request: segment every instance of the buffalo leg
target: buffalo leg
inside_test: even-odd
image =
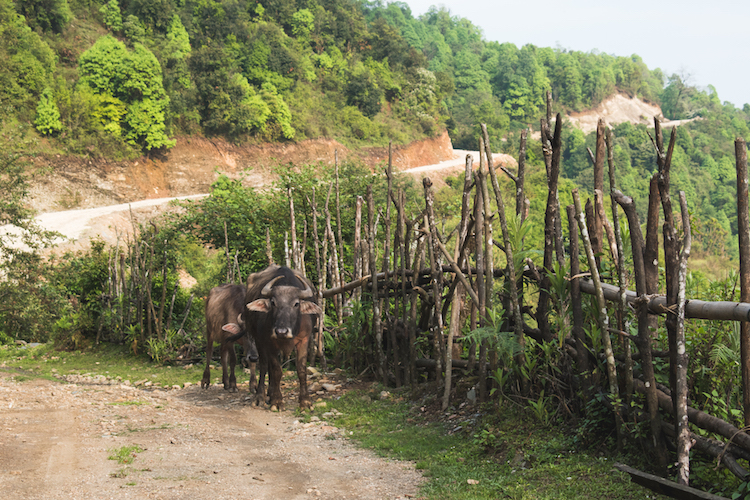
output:
[[[280,386],[282,375],[282,370],[278,355],[271,356],[267,356],[267,360],[269,381],[268,388],[270,401],[269,402],[271,409],[282,409],[283,401]]]
[[[229,364],[229,383],[227,387],[226,377],[227,378],[226,362],[222,367],[224,370],[224,388],[230,392],[237,392],[237,378],[234,373],[234,370],[237,365],[237,355],[234,351],[234,344],[226,341],[226,350],[228,358]]]
[[[306,372],[307,350],[310,337],[306,336],[304,338],[298,340],[296,348],[296,365],[299,384],[299,406],[303,409],[308,409],[312,406],[306,381]]]
[[[258,382],[256,386],[256,393],[255,404],[258,405],[266,403],[266,389],[265,380],[268,367],[267,359],[268,353],[266,349],[259,349],[259,363],[258,361],[259,373]]]
[[[206,354],[206,365],[201,382],[201,387],[206,390],[210,385],[210,366],[211,360],[213,353],[213,341],[209,334],[209,339],[207,343]]]
[[[257,387],[256,376],[256,367],[257,363],[249,363],[249,364],[248,368],[250,372],[249,387],[249,392],[252,392],[251,393],[255,391]]]

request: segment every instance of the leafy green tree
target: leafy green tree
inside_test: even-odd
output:
[[[130,13],[138,18],[144,24],[159,31],[164,32],[172,21],[174,10],[174,0],[129,0],[128,7]]]
[[[305,8],[306,9],[301,9],[293,14],[291,22],[292,26],[292,32],[296,37],[306,39],[314,27],[314,14],[309,9]]]
[[[79,60],[80,83],[89,86],[97,94],[109,96],[122,102],[128,107],[121,124],[125,140],[131,144],[149,150],[174,146],[174,141],[169,140],[166,134],[165,114],[169,101],[163,88],[161,66],[151,51],[140,44],[135,44],[133,51],[128,51],[124,44],[108,35],[99,39],[92,48],[82,54]],[[99,112],[99,116],[115,117],[111,110]],[[111,134],[117,130],[117,126],[110,126],[108,130]],[[113,105],[114,101],[103,100],[102,104]]]
[[[23,107],[27,105],[34,106],[38,95],[46,88],[56,67],[56,57],[54,53],[36,32],[32,31],[26,23],[24,17],[17,14],[12,0],[0,0],[0,58],[3,62],[0,66],[0,104]]]
[[[378,87],[371,73],[365,66],[360,64],[352,72],[344,89],[347,105],[354,106],[358,108],[366,117],[372,118],[380,111],[383,94],[382,90]]]
[[[123,23],[122,16],[118,0],[110,0],[98,10],[103,16],[104,23],[108,28],[114,32],[120,32],[123,28]]]
[[[123,121],[127,126],[125,137],[128,143],[148,150],[173,147],[176,142],[169,139],[166,133],[164,112],[166,107],[166,100],[143,99],[135,101],[128,107],[128,111]]]
[[[45,135],[51,135],[62,131],[62,124],[60,120],[60,113],[53,96],[52,91],[48,86],[41,94],[39,103],[37,107],[37,115],[34,123],[37,130]]]
[[[30,27],[35,28],[39,28],[44,31],[52,31],[56,33],[60,33],[72,19],[73,15],[68,4],[67,0],[16,0],[16,10],[25,17]]]
[[[126,37],[131,44],[138,43],[146,43],[147,35],[145,27],[138,17],[134,15],[128,15],[123,24],[123,31]]]

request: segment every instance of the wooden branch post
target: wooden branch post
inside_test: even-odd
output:
[[[747,154],[747,147],[744,139],[738,137],[735,142],[735,146],[737,181],[737,202],[739,245],[740,275],[740,301],[745,302],[750,302],[750,219],[748,205],[749,190],[748,185]],[[740,345],[744,420],[746,425],[750,425],[750,322],[741,322]]]
[[[373,321],[372,328],[375,338],[375,347],[377,363],[377,374],[378,378],[384,386],[387,386],[387,376],[385,368],[385,361],[382,346],[382,322],[378,294],[377,266],[375,252],[375,213],[372,186],[370,183],[367,187],[368,220],[369,232],[369,256],[370,273],[373,277],[372,282],[372,287]]]
[[[619,398],[619,391],[615,361],[609,331],[609,319],[605,300],[601,285],[599,274],[590,240],[577,189],[572,192],[580,231],[587,257],[591,274],[596,288],[596,294],[598,309],[598,319],[602,341],[604,346],[607,363],[607,372],[611,397],[615,412],[615,421],[617,433],[618,450],[622,450],[622,428]]]
[[[432,191],[432,183],[430,177],[424,177],[423,182],[426,206],[425,215],[427,226],[429,230],[431,272],[431,282],[434,305],[433,340],[434,344],[436,362],[435,376],[437,381],[441,379],[443,367],[442,363],[444,356],[442,306],[442,296],[443,284],[441,264],[441,254],[439,246],[440,240],[435,219],[434,210],[434,195]]]
[[[506,260],[507,274],[505,278],[509,291],[512,311],[511,312],[515,337],[521,347],[525,347],[525,339],[523,331],[523,320],[521,314],[517,275],[515,267],[514,256],[506,216],[502,194],[492,161],[492,156],[486,124],[481,125],[483,134],[485,150],[488,161],[488,168],[495,196],[498,217],[500,222]],[[526,136],[525,129],[522,133],[521,151],[519,159],[519,181],[517,185],[517,211],[524,203],[523,196],[523,171],[520,158],[525,156],[525,140]],[[520,352],[516,356],[516,362],[522,367],[525,355],[522,348]],[[526,385],[528,381],[522,380],[522,392],[526,393]]]

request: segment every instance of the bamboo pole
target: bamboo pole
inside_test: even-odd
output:
[[[313,241],[315,252],[315,259],[316,271],[318,279],[318,302],[321,306],[322,312],[318,320],[318,326],[316,340],[322,337],[325,319],[325,310],[323,296],[323,291],[325,287],[323,278],[324,272],[322,268],[321,262],[320,241],[318,227],[318,220],[316,192],[314,187],[312,190],[312,198],[309,202],[312,210],[313,218]],[[310,342],[316,346],[308,348],[308,364],[313,365],[317,348],[320,343],[318,340],[317,342]]]
[[[418,295],[413,288],[410,298],[409,320],[407,324],[409,343],[409,363],[410,383],[412,391],[412,396],[416,395],[417,385],[418,381],[417,377],[416,362],[416,333],[417,303]],[[416,245],[414,257],[412,263],[413,276],[417,276],[421,267],[423,250],[427,240],[425,237],[419,237]],[[427,232],[426,226],[425,230],[423,234]]]
[[[363,270],[362,269],[361,255],[362,251],[361,225],[362,221],[362,208],[364,200],[361,196],[357,196],[356,200],[355,217],[355,226],[353,252],[353,273],[355,280],[361,279]],[[360,290],[355,289],[352,295],[352,300],[360,300]]]
[[[507,277],[505,277],[510,296],[514,333],[517,341],[521,347],[525,347],[525,338],[523,332],[523,321],[520,306],[517,275],[515,267],[514,256],[507,223],[503,198],[493,164],[488,132],[485,124],[481,125],[484,138],[485,151],[488,161],[489,172],[495,196],[498,217],[500,222],[506,260]],[[526,136],[525,129],[522,133],[521,152],[519,158],[519,180],[517,184],[517,211],[523,204],[523,188],[524,170],[521,166],[520,157],[525,155],[525,140]],[[516,357],[516,362],[522,367],[525,355],[522,348]],[[524,393],[526,381],[521,381],[524,386]]]
[[[340,192],[340,179],[339,170],[338,149],[334,150],[335,170],[335,189],[336,217],[339,263],[339,269],[342,274],[345,268],[344,263],[344,251],[342,231],[342,226],[343,226],[341,213]],[[340,273],[338,280],[339,284],[343,283],[344,280]]]
[[[266,226],[266,255],[268,262],[269,266],[270,265],[274,264],[274,261],[272,251],[270,233],[270,228]]]
[[[606,156],[606,152],[604,132],[605,128],[603,119],[600,118],[597,123],[596,148],[594,162],[594,191],[604,192],[604,164]],[[595,206],[595,226],[589,228],[592,238],[593,249],[595,254],[601,253],[603,248],[603,238],[604,214],[603,203],[597,203]]]
[[[456,278],[461,279],[461,284],[457,286],[452,299],[451,312],[446,351],[445,366],[445,384],[442,403],[443,412],[448,408],[452,381],[452,352],[453,340],[460,331],[460,320],[464,293],[463,290],[472,290],[460,269],[455,274]],[[469,213],[470,193],[472,181],[472,167],[473,159],[472,155],[466,155],[462,201],[461,218],[455,244],[454,258],[458,263],[457,268],[463,263],[463,254],[462,249],[464,240],[467,238]],[[441,242],[440,249],[445,253],[445,248]],[[449,256],[445,255],[446,259],[450,260]]]
[[[383,265],[383,272],[387,275],[390,268],[391,246],[391,203],[393,196],[392,191],[393,183],[392,160],[392,142],[389,141],[388,165],[386,171],[387,182],[386,205]],[[388,331],[396,388],[401,388],[401,379],[399,367],[399,362],[398,345],[393,322],[389,321],[389,326]],[[390,300],[389,287],[385,286],[384,307],[387,318],[391,317],[390,310]]]
[[[375,337],[375,346],[377,366],[377,376],[383,385],[387,387],[387,376],[385,368],[385,364],[384,355],[382,347],[382,328],[381,313],[378,294],[378,286],[376,262],[375,251],[375,212],[372,187],[370,183],[367,187],[368,220],[369,232],[369,263],[371,275],[376,278],[372,280],[373,328],[372,326]]]
[[[580,231],[587,257],[596,293],[598,312],[597,316],[607,361],[607,372],[610,392],[615,410],[615,421],[617,433],[617,440],[618,450],[622,450],[622,430],[619,400],[619,390],[617,378],[616,364],[609,334],[609,319],[605,300],[598,271],[585,220],[581,208],[578,190],[574,189],[572,193]]]
[[[430,177],[424,177],[423,182],[426,208],[425,213],[426,226],[430,229],[428,234],[430,243],[429,250],[431,269],[431,277],[432,295],[434,303],[433,342],[435,353],[435,358],[438,362],[435,371],[435,380],[440,381],[443,371],[442,360],[444,356],[443,333],[442,300],[443,283],[439,244],[440,240],[435,219],[434,210],[434,197],[432,189],[432,183]]]
[[[569,251],[570,257],[570,272],[571,278],[570,283],[571,309],[573,321],[572,333],[576,343],[576,359],[579,374],[583,377],[583,391],[585,401],[591,394],[588,351],[583,324],[583,315],[581,298],[579,248],[577,221],[574,205],[566,206],[569,229],[570,247]]]
[[[684,324],[685,318],[685,304],[687,269],[687,262],[691,249],[691,229],[685,193],[681,191],[679,195],[683,226],[682,250],[679,257],[677,306],[675,340],[677,350],[676,357],[677,363],[676,367],[675,400],[675,414],[677,442],[678,483],[688,485],[690,468],[689,455],[691,447],[691,443],[687,412],[688,386],[688,358],[687,354]]]
[[[484,238],[483,234],[484,230],[483,191],[481,188],[482,177],[479,173],[475,172],[474,177],[477,188],[475,193],[474,208],[474,228],[475,256],[477,272],[476,275],[476,289],[478,297],[477,316],[478,314],[478,324],[480,328],[485,326],[487,317],[486,308],[486,289],[484,283],[485,272],[484,269],[484,253],[482,249]],[[483,402],[488,398],[486,383],[487,383],[487,341],[485,340],[479,344],[479,357],[478,361],[479,375],[479,400]]]
[[[614,150],[614,139],[612,131],[607,127],[606,134],[606,139],[611,206],[614,231],[614,243],[613,256],[616,255],[616,266],[618,274],[618,283],[620,291],[617,313],[617,328],[621,331],[630,331],[626,328],[625,317],[626,303],[625,292],[627,288],[625,278],[623,243],[619,219],[618,205],[615,199],[614,192],[616,188],[615,177]],[[620,340],[626,360],[625,367],[625,408],[630,408],[630,399],[633,393],[633,369],[632,350],[629,342],[624,338]]]

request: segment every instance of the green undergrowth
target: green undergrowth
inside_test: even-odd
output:
[[[377,394],[364,391],[350,391],[339,399],[329,401],[327,407],[315,409],[315,414],[337,410],[329,421],[345,430],[346,435],[380,455],[414,462],[427,479],[421,493],[428,499],[561,499],[602,498],[611,499],[664,498],[631,482],[629,476],[614,469],[617,458],[576,448],[572,436],[557,427],[540,425],[530,411],[515,407],[470,407],[447,424],[437,421],[447,414],[440,412],[430,413],[429,409],[413,402],[395,392],[385,400],[377,399]]]

